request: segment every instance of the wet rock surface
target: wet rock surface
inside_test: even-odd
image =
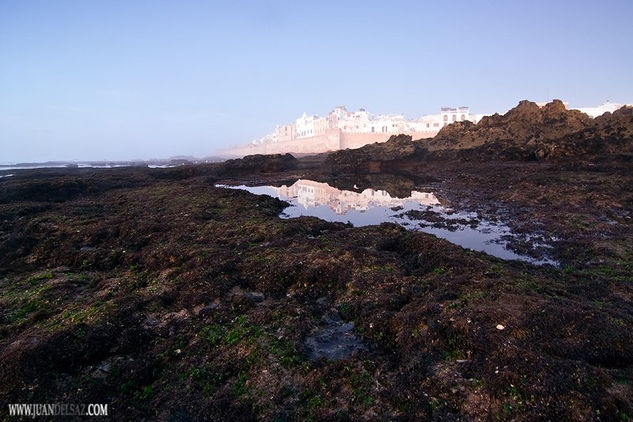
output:
[[[107,403],[114,420],[628,420],[633,414],[633,162],[622,149],[611,153],[608,147],[597,153],[535,161],[455,159],[447,161],[393,154],[393,173],[371,173],[372,166],[360,165],[356,176],[321,166],[323,158],[311,158],[279,173],[225,173],[218,164],[170,169],[71,169],[12,171],[14,176],[0,179],[0,401],[7,403]],[[428,234],[408,231],[393,224],[359,227],[307,217],[284,219],[277,217],[287,204],[269,197],[213,187],[217,183],[291,183],[300,178],[320,179],[341,188],[378,189],[433,191],[452,208],[501,219],[519,233],[535,233],[553,239],[551,254],[561,263],[560,268],[505,261],[463,249]],[[628,134],[607,116],[600,124],[605,133]],[[327,358],[338,349],[329,344],[344,345],[344,357],[310,360],[311,350]],[[323,321],[334,303],[342,320]],[[347,355],[350,337],[366,346]],[[527,236],[520,242],[541,242]],[[625,136],[614,144],[626,145]]]

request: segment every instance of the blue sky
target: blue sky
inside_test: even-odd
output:
[[[111,159],[158,158],[179,155],[207,156],[219,149],[248,142],[271,131],[276,124],[288,122],[304,112],[325,115],[334,105],[345,104],[350,110],[364,107],[375,113],[402,113],[410,118],[437,112],[440,106],[468,105],[474,113],[505,111],[522,99],[540,101],[558,97],[577,107],[597,105],[605,101],[633,103],[633,49],[631,45],[632,1],[428,1],[235,1],[135,1],[0,0],[0,162],[40,161],[62,159]]]

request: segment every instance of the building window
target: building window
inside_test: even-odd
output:
[[[443,118],[443,119],[445,122],[448,121],[448,115],[444,115]]]
[[[463,113],[461,116],[461,121],[464,121],[465,120],[465,116]]]
[[[456,115],[452,115],[452,120],[454,123],[457,119],[457,116]]]

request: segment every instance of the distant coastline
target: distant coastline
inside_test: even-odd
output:
[[[50,168],[98,168],[102,169],[128,167],[167,168],[190,164],[201,164],[218,162],[223,161],[223,158],[217,157],[196,158],[194,157],[172,157],[174,158],[162,159],[140,160],[126,160],[116,161],[106,160],[102,161],[94,160],[60,161],[30,162],[8,163],[0,164],[0,171],[37,169]]]

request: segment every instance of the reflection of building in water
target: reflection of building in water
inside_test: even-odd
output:
[[[346,190],[340,190],[327,184],[313,181],[300,179],[289,187],[284,185],[276,189],[279,196],[283,198],[297,198],[298,203],[305,207],[323,205],[327,205],[338,214],[344,214],[350,210],[364,211],[375,206],[392,207],[401,206],[406,202],[414,202],[424,205],[437,205],[439,202],[433,193],[427,193],[412,191],[411,196],[407,198],[393,198],[388,192],[381,190],[366,189],[359,193]]]

